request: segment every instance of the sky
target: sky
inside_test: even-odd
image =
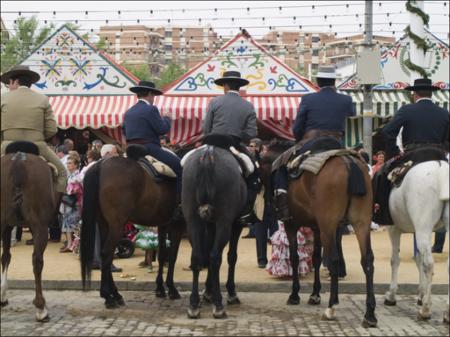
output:
[[[13,29],[14,21],[19,15],[28,17],[36,14],[42,25],[53,22],[57,28],[68,21],[78,24],[83,31],[94,35],[100,26],[111,25],[143,24],[150,27],[166,26],[179,27],[212,27],[217,33],[225,38],[230,38],[236,35],[241,27],[246,29],[254,37],[258,39],[272,30],[283,31],[296,31],[333,33],[338,37],[353,35],[364,32],[364,16],[365,6],[364,1],[351,1],[346,1],[146,1],[1,1],[1,15],[7,29]],[[406,1],[373,1],[373,34],[400,38],[403,34],[403,29],[409,24],[409,16],[405,8]],[[430,31],[448,43],[449,21],[449,1],[425,1],[425,12],[430,15]]]

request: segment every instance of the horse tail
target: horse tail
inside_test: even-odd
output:
[[[344,158],[349,159],[347,163],[349,172],[348,179],[348,191],[347,191],[349,195],[363,196],[367,193],[365,183],[364,175],[361,169],[357,164],[355,159],[349,156]]]
[[[16,156],[12,162],[11,169],[12,187],[13,185],[12,196],[12,203],[13,203],[17,219],[23,220],[23,217],[21,209],[23,201],[23,188],[27,181],[27,172],[25,164],[21,158]]]
[[[198,209],[199,214],[202,220],[211,221],[213,217],[214,213],[214,208],[212,205],[216,192],[215,188],[214,153],[214,146],[207,146],[200,158],[199,164],[199,168],[197,171],[197,177],[196,200],[199,206]]]
[[[90,287],[92,264],[95,242],[97,217],[99,202],[100,171],[101,163],[97,163],[88,169],[85,175],[83,183],[84,187],[83,196],[82,223],[80,237],[80,258],[83,289],[86,290],[86,282],[88,288]]]

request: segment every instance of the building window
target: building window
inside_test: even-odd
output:
[[[168,37],[166,38],[172,37],[172,31],[170,31],[166,30],[165,33],[165,37]]]

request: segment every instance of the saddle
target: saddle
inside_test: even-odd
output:
[[[172,179],[176,178],[175,172],[166,164],[158,160],[147,153],[147,149],[142,145],[136,144],[130,144],[127,148],[126,153],[127,157],[137,161],[138,163],[153,180],[158,183],[163,181],[167,179]],[[167,151],[173,152],[167,149],[162,148]]]
[[[239,165],[240,170],[245,179],[252,174],[258,166],[257,162],[255,162],[246,154],[237,150],[233,144],[235,144],[235,140],[231,136],[225,135],[219,135],[213,134],[205,137],[204,140],[204,145],[187,152],[181,161],[181,166],[183,166],[187,160],[195,151],[204,149],[207,145],[216,146],[222,148],[229,151],[234,157],[237,161]]]
[[[397,161],[393,161],[391,165],[387,167],[388,172],[387,175],[387,179],[396,187],[400,187],[402,183],[404,178],[411,168],[422,162],[437,160],[446,160],[445,153],[443,149],[439,147],[435,146],[422,146],[424,147],[419,147],[405,153],[406,154]]]
[[[5,155],[10,154],[14,154],[20,153],[24,154],[18,159],[26,160],[26,154],[32,154],[38,156],[48,164],[52,173],[53,180],[56,180],[58,176],[58,171],[57,167],[53,164],[47,161],[47,159],[39,154],[39,148],[33,142],[25,141],[16,141],[11,143],[6,147],[5,151]],[[17,156],[13,156],[12,160],[16,160]]]

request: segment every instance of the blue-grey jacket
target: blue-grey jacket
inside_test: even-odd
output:
[[[313,129],[331,131],[336,131],[344,133],[345,129],[345,121],[347,117],[355,116],[356,112],[351,97],[346,95],[340,94],[336,92],[335,88],[329,87],[324,87],[317,93],[309,94],[302,97],[298,113],[295,120],[293,131],[295,137],[297,141],[302,139],[306,132]]]
[[[245,142],[257,136],[257,132],[256,115],[255,110],[252,104],[241,97],[238,93],[232,92],[228,92],[227,94],[213,98],[209,104],[207,114],[203,126],[203,131],[204,135],[213,134],[218,134],[231,135],[236,137]]]
[[[402,106],[392,120],[384,127],[382,132],[385,139],[387,152],[391,155],[397,155],[400,151],[395,143],[401,127],[403,127],[402,136],[402,142],[403,146],[415,143],[425,143],[442,144],[449,139],[449,113],[446,109],[441,108],[428,99],[424,99],[413,104],[409,104]]]
[[[125,112],[123,126],[122,126],[126,139],[129,140],[137,139],[144,140],[148,143],[160,144],[160,140],[159,137],[169,132],[171,124],[171,121],[169,117],[161,117],[158,108],[143,101],[139,100],[136,104]]]

